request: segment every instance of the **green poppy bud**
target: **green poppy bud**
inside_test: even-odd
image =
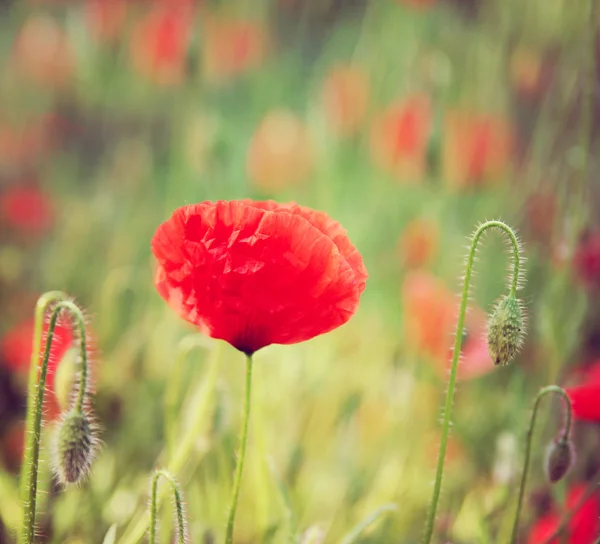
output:
[[[89,472],[97,447],[96,431],[93,423],[85,412],[73,409],[64,415],[55,434],[54,453],[54,463],[57,476],[60,482],[64,484],[79,483]]]
[[[550,483],[555,483],[563,479],[573,464],[575,455],[574,453],[574,449],[570,441],[563,437],[549,446],[546,458],[546,465],[545,467],[547,476]]]
[[[522,347],[525,330],[525,321],[521,301],[513,295],[504,295],[497,303],[489,319],[488,326],[488,347],[489,353],[495,365],[505,366],[512,360]]]

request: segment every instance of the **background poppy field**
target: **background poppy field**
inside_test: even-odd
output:
[[[566,387],[574,407],[577,461],[566,480],[550,487],[542,469],[545,451],[565,422],[559,400],[542,400],[519,543],[592,544],[600,534],[600,430],[600,239],[598,146],[600,111],[599,11],[592,0],[231,0],[224,1],[4,0],[0,7],[0,542],[11,542],[19,520],[18,473],[22,457],[27,378],[36,298],[46,290],[63,289],[86,309],[92,345],[95,408],[104,444],[86,484],[63,491],[53,481],[48,463],[42,464],[39,524],[40,542],[101,543],[112,526],[118,543],[133,544],[148,503],[149,475],[158,466],[171,468],[183,486],[192,543],[221,542],[232,480],[243,390],[243,357],[228,345],[202,336],[172,313],[154,290],[150,241],[157,226],[179,206],[207,200],[247,198],[292,201],[324,211],[343,225],[363,257],[370,276],[357,315],[340,329],[297,346],[270,346],[256,354],[249,444],[236,527],[236,541],[243,543],[342,543],[371,514],[381,514],[354,543],[418,543],[431,492],[439,438],[439,417],[445,389],[467,238],[480,221],[499,217],[519,230],[527,260],[523,297],[529,318],[525,350],[510,367],[494,367],[484,337],[487,313],[504,289],[508,257],[498,236],[486,236],[476,267],[435,541],[459,544],[508,542],[532,401],[540,387],[553,383]],[[75,360],[69,329],[58,331],[46,405],[46,436],[67,400]],[[165,499],[160,525],[164,543],[170,538],[170,509]],[[566,515],[563,540],[549,539]]]

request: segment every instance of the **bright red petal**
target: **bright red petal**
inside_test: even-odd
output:
[[[241,351],[251,353],[271,343],[286,344],[297,343],[334,329],[347,321],[355,311],[366,280],[366,272],[359,255],[350,244],[342,241],[342,229],[332,231],[337,243],[318,227],[326,216],[310,215],[306,209],[293,205],[280,206],[272,202],[256,203],[248,201],[221,201],[196,204],[177,209],[171,218],[159,227],[152,241],[152,249],[159,265],[155,280],[158,292],[183,318],[196,325],[208,336],[225,340]]]

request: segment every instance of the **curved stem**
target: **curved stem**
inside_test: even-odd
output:
[[[46,342],[38,379],[34,389],[34,395],[28,398],[28,406],[33,400],[32,413],[32,422],[30,431],[27,435],[27,441],[23,467],[21,486],[24,508],[20,540],[21,544],[34,544],[38,477],[43,405],[47,373],[52,343],[57,322],[61,312],[65,310],[71,313],[77,321],[80,328],[84,328],[84,319],[81,310],[72,302],[68,300],[60,300],[53,309],[49,323]],[[85,369],[82,373],[82,386],[86,386],[83,380],[87,375],[87,358],[83,358],[83,362]],[[31,355],[37,370],[38,349],[37,358],[35,352]],[[85,335],[81,339],[82,351],[85,351]]]
[[[50,305],[56,302],[67,299],[67,295],[59,291],[50,291],[40,296],[36,304],[34,320],[34,330],[28,380],[28,399],[34,399],[36,395],[36,390],[39,374],[39,356],[41,348],[44,322],[47,310]],[[33,430],[34,412],[33,405],[30,401],[27,406],[26,421],[26,436],[32,435]],[[24,498],[26,494],[26,465],[24,462],[21,467],[20,481],[21,485],[20,494]]]
[[[161,469],[156,471],[152,479],[151,488],[150,518],[149,527],[149,544],[156,544],[158,508],[158,482],[161,477],[165,478],[171,486],[174,498],[175,506],[176,522],[177,544],[186,544],[186,524],[181,490],[176,480],[166,471]]]
[[[226,532],[226,544],[233,544],[233,538],[234,526],[243,470],[247,439],[251,400],[252,361],[251,355],[247,355],[246,362],[246,369],[245,392],[242,419],[242,427],[236,468],[231,501],[228,516]]]
[[[467,260],[462,295],[461,299],[448,387],[444,407],[441,438],[434,487],[427,518],[423,542],[429,544],[433,534],[435,520],[441,489],[446,449],[450,429],[454,395],[456,383],[458,363],[461,351],[466,312],[473,266],[478,243],[483,233],[490,228],[498,228],[508,235],[513,249],[513,273],[510,286],[510,294],[515,295],[518,285],[521,264],[520,245],[513,230],[502,221],[487,221],[479,226],[474,232]]]
[[[529,466],[532,442],[539,402],[545,395],[554,393],[562,396],[566,407],[566,422],[563,431],[563,439],[567,439],[570,433],[572,417],[571,401],[565,391],[561,387],[554,385],[550,385],[541,389],[536,396],[534,402],[532,415],[526,439],[526,445],[524,466],[520,484],[515,516],[510,542],[515,543],[517,538],[519,519],[525,489]]]

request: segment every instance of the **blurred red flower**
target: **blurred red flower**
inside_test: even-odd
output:
[[[203,30],[202,65],[204,77],[212,84],[220,84],[231,78],[256,68],[263,62],[267,55],[269,42],[266,28],[258,21],[239,19],[229,19],[213,16],[207,16],[204,21]]]
[[[600,502],[596,492],[580,504],[587,492],[586,486],[582,484],[572,485],[567,494],[566,504],[569,511],[577,509],[567,527],[568,544],[593,544],[596,540],[600,531]],[[562,517],[553,507],[549,512],[537,520],[530,530],[527,540],[528,544],[538,544],[547,540],[559,527]],[[549,544],[560,544],[561,538],[552,539]]]
[[[25,21],[18,34],[14,44],[13,55],[14,68],[22,75],[38,85],[46,87],[60,87],[69,81],[74,70],[74,60],[68,39],[63,29],[52,16],[37,14],[31,16]]]
[[[28,235],[42,235],[51,227],[54,218],[53,205],[50,197],[35,186],[29,186],[13,185],[0,192],[0,224],[13,230]]]
[[[369,80],[365,71],[357,66],[347,65],[336,65],[330,72],[325,79],[322,92],[322,101],[327,122],[334,132],[341,136],[347,136],[355,133],[363,122],[367,110],[369,97]]]
[[[283,110],[274,110],[267,114],[257,128],[251,139],[247,156],[247,170],[250,181],[258,188],[266,192],[277,192],[290,185],[300,183],[308,177],[312,169],[313,163],[313,146],[307,130],[304,124],[293,112]]]
[[[454,110],[446,113],[443,135],[443,155],[442,162],[444,180],[451,187],[462,188],[500,179],[507,173],[512,153],[513,141],[512,126],[503,118],[489,114],[479,114],[467,111]]]
[[[415,8],[419,9],[423,9],[431,6],[435,4],[437,0],[396,0],[403,4]]]
[[[600,360],[580,373],[580,385],[566,388],[565,389],[571,401],[574,418],[587,421],[595,421],[600,422]]]
[[[323,213],[295,204],[281,204],[271,201],[258,202],[243,200],[235,201],[204,202],[177,209],[169,220],[159,226],[152,240],[152,250],[159,263],[154,282],[159,293],[179,315],[213,338],[223,339],[242,352],[250,354],[270,344],[289,344],[301,342],[332,330],[346,322],[355,312],[366,283],[367,273],[360,254],[349,240],[343,227]]]
[[[50,116],[42,116],[37,119],[22,121],[17,124],[0,119],[0,170],[15,172],[34,164],[41,158],[48,149],[51,142],[50,135],[57,124],[54,118]]]
[[[34,329],[34,320],[29,320],[19,324],[7,332],[0,341],[0,355],[4,365],[12,371],[25,374],[29,372]],[[47,418],[52,419],[59,415],[60,410],[54,387],[54,383],[57,367],[68,351],[73,345],[74,339],[72,325],[67,321],[59,319],[56,326],[50,353],[47,373],[45,410]],[[47,323],[45,323],[43,331],[43,339],[39,356],[38,366],[41,365],[45,348],[45,340],[47,332]]]
[[[596,287],[600,286],[600,230],[596,229],[585,232],[582,236],[573,255],[573,266],[578,277],[587,287]]]
[[[94,39],[103,42],[109,42],[116,39],[120,34],[124,27],[127,15],[127,5],[126,0],[87,0],[85,7],[85,18],[89,29]]]
[[[430,358],[439,371],[444,373],[450,368],[452,353],[453,340],[457,322],[458,302],[456,296],[441,280],[429,273],[421,270],[415,270],[406,274],[401,290],[403,306],[404,338],[410,348],[420,355]],[[489,355],[485,336],[487,317],[484,311],[477,308],[470,308],[467,315],[460,362],[458,368],[458,377],[463,380],[477,377],[494,369],[493,363]]]
[[[421,181],[425,175],[427,163],[427,148],[431,130],[432,120],[431,106],[429,98],[424,95],[413,95],[393,104],[375,118],[371,129],[370,142],[371,153],[374,163],[384,171],[400,179],[415,182]]]
[[[410,222],[405,228],[401,234],[398,245],[398,249],[402,266],[407,269],[426,267],[437,253],[439,245],[439,227],[436,222],[422,218],[417,218]]]
[[[179,84],[183,81],[185,74],[187,50],[190,38],[192,21],[191,10],[186,4],[175,9],[159,6],[155,7],[144,17],[137,22],[132,34],[130,48],[130,54],[133,65],[140,74],[159,85],[172,86]]]

